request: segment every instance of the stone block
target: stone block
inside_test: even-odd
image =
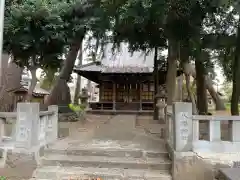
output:
[[[61,122],[75,122],[79,120],[79,116],[74,112],[70,112],[68,113],[59,113],[58,118],[60,123]]]
[[[220,174],[219,171],[221,168],[225,168],[233,166],[232,165],[231,160],[226,160],[230,157],[223,154],[217,154],[215,153],[202,155],[191,152],[183,153],[178,152],[174,152],[173,163],[173,167],[172,171],[173,176],[173,180],[214,180],[215,178],[219,178]],[[221,159],[223,156],[227,156],[225,158]]]
[[[61,138],[68,137],[70,132],[68,131],[70,131],[69,128],[59,128],[58,133],[58,138]]]

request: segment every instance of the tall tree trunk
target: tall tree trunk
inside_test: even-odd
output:
[[[205,72],[205,68],[203,62],[203,60],[199,57],[197,57],[195,61],[196,78],[197,92],[197,105],[199,114],[206,115],[208,111],[207,91],[206,88]]]
[[[226,109],[224,103],[221,99],[219,95],[215,90],[213,86],[212,80],[206,75],[205,78],[206,83],[206,87],[212,98],[216,106],[216,110],[224,110]],[[184,73],[192,76],[192,77],[196,79],[196,73],[195,69],[192,65],[188,63],[184,63],[183,66]]]
[[[183,99],[183,75],[180,75],[177,79],[177,86],[176,91],[177,101],[181,102]]]
[[[158,86],[159,82],[158,73],[158,49],[159,48],[155,47],[154,60],[154,112],[153,119],[155,120],[159,120],[159,110],[157,106],[158,97],[156,97],[160,94],[158,92],[159,87]]]
[[[215,104],[215,108],[218,112],[218,110],[222,111],[220,110],[226,110],[226,108],[224,104],[224,102],[220,97],[220,96],[216,91],[214,88],[212,81],[209,77],[205,76],[206,81],[207,89],[213,100]]]
[[[37,79],[36,74],[37,68],[31,68],[30,71],[32,77],[29,88],[28,87],[28,92],[27,96],[26,101],[29,102],[32,100],[32,95],[37,83]]]
[[[2,67],[1,71],[2,77],[1,78],[2,87],[0,90],[0,105],[1,103],[0,110],[2,112],[10,112],[14,110],[15,103],[14,99],[14,94],[10,92],[8,92],[12,90],[20,87],[21,86],[20,82],[22,77],[22,71],[23,69],[19,67],[12,61],[9,62],[10,56],[7,54],[2,54]]]
[[[92,53],[92,62],[96,62],[97,58],[98,51],[100,43],[100,40],[97,36],[96,41],[96,42],[94,50]],[[91,82],[89,79],[87,82],[87,86],[88,92],[90,96],[90,100],[92,100],[92,89]]]
[[[77,77],[76,88],[75,86],[74,100],[74,104],[78,105],[79,103],[79,97],[81,89],[81,77],[79,74]],[[78,64],[79,66],[82,65],[82,54],[83,56],[82,47],[82,43],[79,49],[78,60],[79,60]]]
[[[240,21],[239,19],[237,34],[236,48],[235,52],[235,56],[233,66],[233,88],[232,92],[231,107],[231,114],[234,115],[239,115],[239,107],[238,107],[240,91],[240,82],[238,78],[240,77]]]
[[[68,80],[69,81],[72,71],[74,67],[78,52],[83,40],[84,36],[82,36],[81,39],[78,39],[70,45],[70,47],[66,60],[64,61],[64,65],[61,71],[56,83],[47,99],[46,103],[49,105],[57,104],[68,105],[70,102],[71,104],[71,99],[70,90],[67,84]]]
[[[186,74],[185,75],[186,81],[186,85],[188,96],[189,96],[192,103],[193,110],[193,114],[198,114],[196,103],[196,101],[193,93],[190,86],[190,75]]]
[[[175,97],[176,82],[177,68],[177,61],[179,48],[177,43],[173,41],[169,40],[168,57],[167,68],[168,66],[167,75],[167,81],[166,85],[167,89],[167,105],[172,105],[173,101],[174,103]]]
[[[50,69],[46,69],[48,70],[45,70],[46,75],[41,83],[41,88],[48,90],[50,90],[56,79],[55,76],[56,70]]]

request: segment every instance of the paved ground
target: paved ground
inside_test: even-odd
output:
[[[55,144],[54,143],[55,148],[62,147],[66,148],[83,145],[83,146],[100,147],[125,148],[136,149],[144,149],[147,151],[158,151],[164,150],[163,141],[159,139],[159,135],[148,133],[151,132],[151,127],[152,126],[148,125],[153,123],[150,116],[137,117],[134,115],[119,115],[115,116],[109,115],[88,115],[86,122],[80,122],[62,123],[61,128],[69,129],[69,136],[61,139]],[[9,155],[9,160],[7,165],[4,169],[0,169],[0,176],[6,176],[10,180],[24,180],[30,178],[36,166],[35,162],[29,157],[27,158],[20,155]],[[138,119],[136,122],[136,118]]]
[[[158,150],[163,147],[161,146],[162,140],[159,139],[158,135],[152,134],[149,132],[151,128],[149,123],[152,123],[151,117],[144,117],[146,122],[140,122],[136,122],[136,116],[132,115],[103,116],[94,116],[92,115],[88,117],[88,121],[83,124],[80,122],[75,123],[71,123],[70,128],[71,129],[69,137],[63,139],[58,141],[59,146],[67,146],[67,144],[73,145],[75,140],[79,143],[81,139],[81,143],[87,146],[87,145],[102,146],[100,145],[106,146],[106,143],[109,147],[120,146],[130,146],[133,148],[139,148],[151,150]],[[156,124],[152,125],[156,127]]]

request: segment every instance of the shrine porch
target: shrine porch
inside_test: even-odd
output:
[[[135,112],[142,111],[152,111],[153,109],[153,102],[108,102],[102,101],[104,102],[91,102],[89,103],[90,109],[95,110],[105,110],[122,111],[137,111]]]
[[[153,110],[140,110],[142,111],[138,110],[110,110],[112,109],[107,110],[95,109],[96,110],[90,109],[88,111],[87,109],[87,114],[91,114],[106,115],[114,115],[127,114],[131,115],[130,114],[136,115],[151,116],[153,115]]]

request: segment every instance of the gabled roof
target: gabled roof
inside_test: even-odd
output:
[[[50,93],[44,89],[40,88],[38,84],[37,84],[33,92],[33,96],[40,96],[49,95]],[[28,86],[21,86],[12,90],[10,91],[14,93],[21,92],[27,92],[28,90]]]
[[[88,72],[92,72],[109,73],[151,73],[153,72],[153,68],[149,67],[139,66],[131,66],[133,65],[125,66],[109,66],[103,65],[99,62],[91,62],[93,63],[84,64],[86,65],[76,66],[74,69],[75,72],[83,72],[83,71]]]
[[[90,71],[97,72],[101,72],[102,68],[102,65],[98,62],[92,62],[84,65],[78,66],[77,65],[74,69],[74,71]]]

